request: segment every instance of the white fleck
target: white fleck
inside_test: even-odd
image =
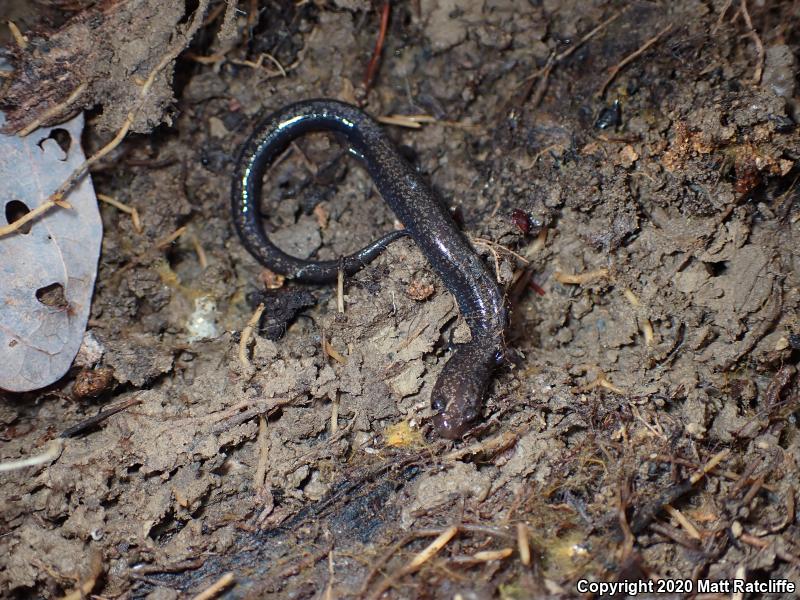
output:
[[[214,338],[218,336],[217,322],[217,307],[216,302],[212,297],[206,296],[195,299],[195,309],[189,318],[186,326],[188,334],[188,341],[192,342],[204,339]]]

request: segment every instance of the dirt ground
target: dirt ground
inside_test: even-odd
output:
[[[703,580],[800,581],[800,521],[795,510],[800,482],[800,386],[795,368],[800,358],[800,214],[797,68],[800,2],[787,1],[423,0],[393,3],[377,75],[366,90],[364,81],[380,28],[383,3],[358,0],[241,2],[235,14],[224,3],[131,1],[93,6],[92,2],[8,3],[8,14],[31,39],[51,38],[72,67],[56,83],[47,64],[9,78],[4,99],[11,122],[61,101],[78,82],[88,83],[76,106],[89,109],[84,142],[88,155],[110,140],[123,123],[146,77],[183,34],[192,42],[156,79],[125,141],[91,169],[95,189],[139,210],[141,233],[127,214],[103,203],[104,241],[87,337],[94,347],[64,379],[42,392],[0,395],[0,462],[59,450],[46,464],[0,474],[0,596],[11,598],[76,596],[168,599],[198,593],[232,572],[227,598],[578,598],[577,581],[688,580],[694,591]],[[314,96],[361,102],[371,115],[429,115],[419,128],[385,125],[386,130],[462,220],[476,247],[508,288],[514,316],[508,339],[519,358],[496,373],[481,425],[461,442],[437,440],[430,426],[429,392],[453,345],[469,336],[450,295],[409,240],[402,240],[344,284],[344,313],[337,310],[336,286],[281,285],[242,248],[229,218],[230,178],[239,147],[261,118],[287,103]],[[266,178],[264,204],[275,241],[294,255],[330,258],[350,252],[395,225],[364,170],[328,135],[301,138]],[[260,326],[240,352],[243,331],[259,302],[266,307]],[[64,439],[59,434],[108,408],[124,409]],[[47,60],[21,51],[4,31],[11,62]],[[90,61],[75,59],[82,47],[95,48]],[[185,225],[186,231],[170,245],[160,242]],[[685,597],[675,589],[645,597]],[[744,598],[788,598],[769,592]]]

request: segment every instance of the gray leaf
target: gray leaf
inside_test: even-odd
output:
[[[91,180],[88,175],[65,197],[72,209],[52,208],[22,229],[0,238],[0,388],[11,391],[29,391],[49,385],[64,375],[69,368],[79,348],[87,322],[102,237],[102,225]],[[26,137],[0,135],[0,227],[43,203],[85,159],[80,140],[84,122],[83,114],[68,122],[49,128],[38,129]],[[0,112],[0,127],[5,120]]]

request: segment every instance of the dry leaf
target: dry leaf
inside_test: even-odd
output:
[[[65,197],[72,209],[54,208],[17,231],[0,238],[0,388],[12,391],[28,391],[50,385],[66,373],[79,349],[88,317],[102,237],[102,225],[91,180],[88,176]],[[81,114],[68,122],[51,128],[38,129],[26,137],[0,135],[0,227],[14,221],[43,203],[85,159],[80,143],[84,120]],[[0,112],[0,128],[5,118]]]

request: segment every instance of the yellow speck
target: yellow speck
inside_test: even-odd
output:
[[[398,447],[402,448],[407,447],[420,446],[424,444],[422,435],[419,429],[412,429],[410,422],[405,420],[389,426],[385,429],[384,434],[387,446]]]

